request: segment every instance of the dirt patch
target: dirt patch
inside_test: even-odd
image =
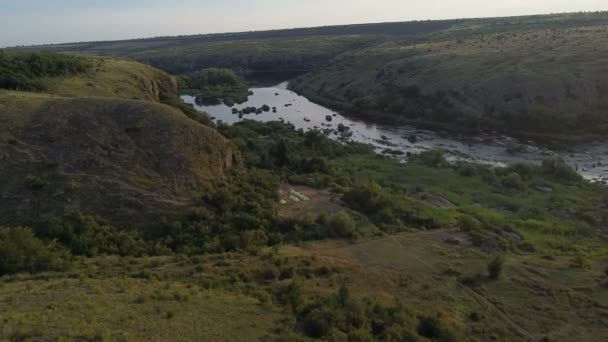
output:
[[[297,186],[284,183],[280,188],[279,193],[281,204],[281,208],[279,212],[279,216],[285,218],[298,218],[311,214],[316,216],[322,214],[334,214],[347,209],[343,205],[338,195],[333,193],[326,189],[316,189],[305,186]]]

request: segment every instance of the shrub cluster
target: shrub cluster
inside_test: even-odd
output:
[[[91,68],[91,64],[86,59],[78,57],[52,53],[8,53],[0,51],[0,88],[4,89],[19,90],[44,90],[39,78],[62,76],[85,72]]]
[[[52,243],[46,243],[36,237],[30,229],[24,228],[12,228],[0,227],[0,275],[21,272],[36,272],[50,270],[59,270],[64,267],[69,255],[59,247]]]
[[[221,99],[226,104],[231,106],[235,103],[241,103],[246,102],[249,92],[247,83],[243,80],[230,69],[209,68],[201,70],[189,76],[185,76],[180,79],[180,87],[185,88],[197,96],[197,101],[203,104],[214,104],[219,103]]]
[[[280,293],[280,297],[284,303],[291,307],[296,317],[296,331],[309,338],[328,340],[370,341],[417,341],[421,336],[442,341],[457,341],[455,333],[440,320],[436,318],[418,317],[401,305],[387,306],[369,299],[360,299],[351,295],[349,289],[343,286],[334,294],[328,297],[320,297],[310,300],[306,300],[302,297],[301,290],[296,283],[292,283]]]

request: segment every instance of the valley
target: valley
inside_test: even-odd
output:
[[[606,47],[608,16],[605,11],[536,16],[404,22],[34,46],[0,49],[0,340],[15,341],[520,341],[599,341],[608,339],[608,148],[606,140]]]
[[[531,141],[523,141],[497,133],[481,133],[469,135],[456,135],[452,132],[435,132],[411,126],[377,124],[365,118],[359,118],[346,110],[347,116],[312,102],[305,97],[287,89],[287,83],[282,83],[275,86],[249,89],[253,92],[246,102],[231,107],[221,103],[209,105],[197,104],[195,97],[187,95],[182,96],[183,101],[194,106],[198,111],[210,114],[217,123],[232,124],[243,120],[274,121],[281,121],[292,124],[296,129],[325,131],[339,141],[349,141],[372,145],[377,153],[391,155],[398,160],[407,161],[411,155],[434,149],[441,149],[450,161],[468,161],[498,167],[502,167],[515,163],[538,163],[548,157],[558,157],[564,159],[585,178],[597,182],[605,182],[608,178],[608,145],[601,139],[595,142],[578,144],[565,149],[552,150],[538,145]],[[241,110],[247,107],[261,108],[264,104],[277,110],[245,115],[233,113],[233,109]],[[348,127],[343,129],[344,133],[340,133],[340,127]]]

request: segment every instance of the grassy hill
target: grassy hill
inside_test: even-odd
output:
[[[577,28],[543,29],[519,32],[480,34],[456,39],[434,40],[416,43],[392,43],[344,54],[326,66],[303,76],[290,84],[292,88],[316,100],[378,121],[401,122],[424,124],[445,129],[475,131],[479,129],[496,130],[541,139],[564,135],[601,135],[608,130],[608,119],[605,115],[607,104],[604,96],[608,91],[608,82],[606,70],[606,34],[608,26],[583,26]]]
[[[90,69],[71,75],[37,78],[37,83],[43,90],[32,92],[0,90],[0,151],[2,183],[0,187],[5,205],[0,209],[1,223],[14,224],[33,222],[78,211],[94,213],[117,222],[128,220],[129,224],[159,216],[162,211],[185,206],[209,184],[210,180],[221,177],[232,167],[232,151],[227,141],[216,131],[190,119],[178,109],[159,103],[160,99],[176,94],[175,80],[167,74],[151,67],[132,62],[106,59],[87,59]]]

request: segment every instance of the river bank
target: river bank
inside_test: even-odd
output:
[[[221,103],[215,105],[197,104],[194,97],[183,94],[182,99],[187,103],[194,105],[197,110],[210,114],[215,122],[231,124],[247,119],[262,121],[274,121],[281,120],[293,124],[296,129],[308,130],[313,129],[321,130],[338,140],[359,142],[372,145],[378,153],[390,154],[396,158],[405,162],[409,155],[436,148],[444,150],[449,160],[464,160],[488,165],[501,166],[520,162],[531,163],[538,163],[549,157],[561,157],[587,179],[598,182],[608,183],[608,144],[601,142],[582,143],[570,146],[567,150],[555,150],[539,146],[527,141],[500,134],[485,133],[472,136],[461,136],[421,129],[410,125],[388,125],[371,123],[359,118],[343,115],[316,103],[288,89],[288,83],[285,82],[274,86],[253,88],[247,102],[230,107]],[[243,115],[243,110],[247,108],[261,109],[264,105],[268,106],[267,111],[263,110]]]

